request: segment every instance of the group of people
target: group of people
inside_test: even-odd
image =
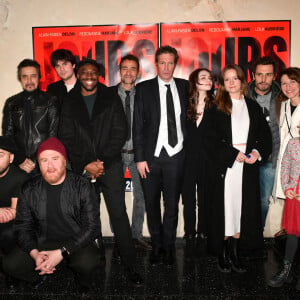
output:
[[[194,70],[187,80],[173,77],[179,56],[176,50],[168,45],[157,49],[155,56],[157,77],[135,84],[140,72],[139,59],[130,53],[120,60],[120,84],[109,88],[99,82],[100,66],[94,59],[84,59],[77,63],[70,50],[58,49],[51,54],[51,63],[61,80],[49,85],[46,92],[39,90],[40,66],[35,60],[25,59],[18,66],[18,75],[23,91],[7,100],[3,110],[2,133],[0,140],[0,183],[2,194],[0,202],[0,246],[5,255],[2,262],[3,271],[11,277],[31,282],[35,287],[42,283],[45,274],[53,274],[64,260],[75,273],[81,290],[91,287],[94,271],[105,263],[105,252],[102,237],[99,211],[100,193],[104,197],[115,241],[114,258],[121,261],[129,280],[135,284],[142,284],[143,280],[135,267],[135,248],[140,247],[150,251],[149,262],[152,266],[163,263],[168,267],[176,262],[175,244],[178,219],[178,205],[181,194],[184,207],[185,260],[193,263],[201,254],[200,248],[207,247],[208,252],[218,257],[217,267],[222,272],[245,273],[246,269],[240,257],[240,250],[251,251],[263,249],[263,230],[270,196],[286,200],[282,224],[288,235],[283,269],[270,280],[269,286],[280,286],[291,278],[291,266],[297,249],[300,230],[297,220],[300,170],[298,163],[300,147],[299,133],[300,119],[300,69],[289,67],[278,75],[279,85],[276,80],[276,64],[271,57],[259,57],[253,67],[253,81],[248,85],[243,69],[237,65],[226,65],[219,76],[217,92],[215,92],[215,77],[209,69],[201,68]],[[131,226],[126,212],[123,176],[127,166],[132,177],[134,202]],[[151,243],[144,239],[142,233],[145,211]],[[161,212],[161,196],[164,208]]]

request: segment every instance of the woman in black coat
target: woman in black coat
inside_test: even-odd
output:
[[[209,142],[212,138],[212,115],[214,108],[213,102],[214,84],[212,73],[208,69],[200,68],[191,73],[189,79],[189,100],[187,112],[187,136],[185,140],[185,145],[186,155],[183,187],[182,196],[184,207],[184,224],[186,244],[185,259],[188,261],[198,257],[206,244],[207,226],[207,200],[211,179],[209,174],[213,174],[210,162],[211,161],[209,155],[211,151]],[[198,206],[198,222],[196,222],[196,203]],[[197,237],[197,243],[195,243],[195,237]],[[196,192],[197,194],[197,202],[196,199]]]
[[[210,200],[209,215],[208,246],[210,251],[218,256],[218,267],[221,272],[230,272],[232,269],[240,274],[246,271],[239,258],[239,247],[249,250],[263,248],[263,234],[261,224],[261,218],[259,186],[259,175],[258,171],[259,161],[267,159],[271,151],[271,133],[260,107],[256,102],[247,98],[247,82],[241,68],[236,65],[227,65],[222,71],[216,99],[217,108],[215,116],[216,143],[215,156],[216,173],[213,192]]]

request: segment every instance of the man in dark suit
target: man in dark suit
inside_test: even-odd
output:
[[[75,73],[75,68],[76,62],[75,58],[73,54],[70,50],[64,49],[58,49],[53,51],[50,58],[52,67],[54,68],[57,74],[61,80],[52,83],[47,86],[47,92],[57,97],[59,102],[61,106],[62,101],[73,88],[79,86],[79,82],[77,80]]]
[[[188,81],[172,77],[179,57],[175,48],[168,46],[163,46],[156,51],[155,60],[158,74],[156,78],[145,81],[137,85],[135,98],[133,132],[133,147],[138,170],[142,180],[145,199],[148,225],[151,236],[153,249],[150,256],[150,263],[154,265],[160,262],[161,254],[163,254],[163,262],[167,265],[172,265],[175,260],[175,245],[178,216],[178,204],[180,193],[184,158],[183,143],[185,132],[186,109],[188,98]],[[161,218],[160,200],[161,193],[163,193],[164,207],[163,222]]]
[[[100,185],[103,194],[115,237],[122,261],[125,266],[129,279],[136,284],[142,283],[141,276],[134,271],[135,257],[135,250],[133,246],[132,237],[128,217],[126,212],[121,150],[126,140],[127,134],[127,126],[125,114],[120,100],[116,94],[98,81],[100,71],[100,67],[95,60],[87,59],[80,61],[77,65],[77,76],[81,87],[78,89],[73,89],[64,100],[61,112],[59,135],[67,149],[72,168],[76,172],[90,177],[92,182],[94,182],[96,187]]]
[[[118,85],[111,87],[120,98],[121,99],[128,123],[128,132],[127,139],[122,149],[123,172],[125,173],[127,166],[128,168],[132,179],[133,187],[133,198],[132,221],[132,227],[131,225],[133,240],[134,244],[136,248],[141,248],[147,250],[151,250],[152,248],[150,244],[144,239],[142,234],[145,212],[145,202],[140,179],[134,159],[134,155],[132,137],[132,120],[134,104],[135,88],[135,82],[139,74],[139,61],[136,56],[129,54],[121,58],[120,65],[120,82]]]

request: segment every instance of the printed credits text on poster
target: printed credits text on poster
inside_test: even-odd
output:
[[[184,23],[161,23],[161,45],[170,45],[176,48],[179,53],[180,57],[176,70],[175,76],[179,77],[188,78],[189,74],[197,68],[201,67],[210,68],[217,76],[226,64],[239,64],[247,75],[249,82],[252,78],[252,64],[257,57],[266,55],[274,58],[277,62],[279,71],[289,66],[290,56],[290,21],[248,21],[246,22],[230,22]]]
[[[42,75],[40,87],[45,90],[48,84],[53,82],[59,80],[54,69],[52,67],[50,61],[50,56],[53,51],[59,48],[63,48],[71,50],[78,60],[85,58],[90,58],[95,59],[102,67],[100,81],[108,86],[116,85],[119,81],[119,64],[121,57],[129,53],[136,55],[139,58],[141,67],[141,76],[138,81],[148,79],[154,77],[156,73],[154,61],[155,54],[158,44],[158,24],[152,24],[148,25],[115,25],[66,27],[33,27],[34,58],[41,64],[41,71]]]

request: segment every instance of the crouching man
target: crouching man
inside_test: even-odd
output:
[[[100,253],[95,241],[100,227],[99,220],[99,205],[93,188],[87,179],[66,170],[66,151],[62,143],[57,138],[53,137],[45,141],[39,146],[37,154],[41,175],[33,178],[25,184],[21,193],[18,204],[15,224],[16,228],[18,246],[3,260],[3,269],[8,275],[18,279],[28,281],[33,284],[41,282],[41,275],[51,274],[58,270],[61,262],[65,260],[76,276],[81,290],[87,290],[91,284],[91,274],[100,264]]]

